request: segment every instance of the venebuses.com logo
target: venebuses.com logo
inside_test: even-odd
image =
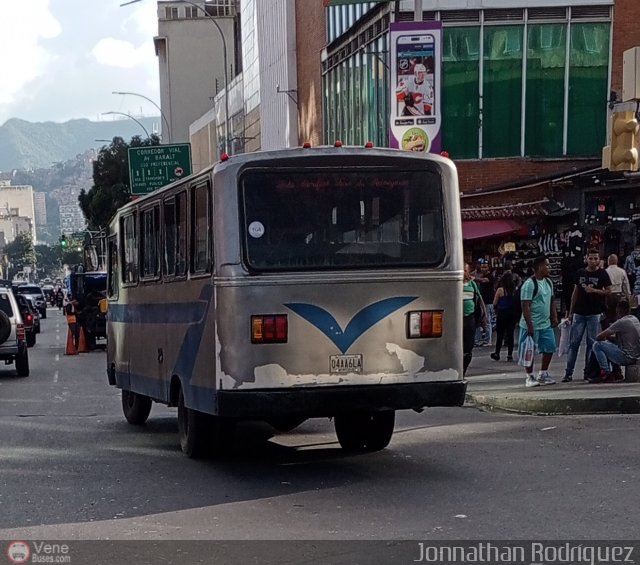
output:
[[[31,553],[30,547],[26,542],[20,541],[14,541],[9,544],[7,551],[7,555],[11,563],[17,564],[21,564],[25,563],[29,560]]]

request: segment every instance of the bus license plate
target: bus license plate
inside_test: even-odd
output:
[[[363,369],[363,355],[335,355],[330,357],[330,373],[361,373]]]

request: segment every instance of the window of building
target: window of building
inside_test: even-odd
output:
[[[211,268],[211,253],[210,236],[211,232],[210,211],[210,196],[209,183],[192,188],[192,219],[191,248],[192,252],[191,261],[191,272],[197,274],[210,272]]]
[[[197,7],[193,6],[189,6],[185,7],[185,17],[189,19],[191,19],[199,17],[199,11],[200,11]]]
[[[178,8],[176,7],[165,7],[165,19],[169,20],[172,19],[178,19]]]
[[[565,71],[566,51],[566,26],[562,24],[529,25],[527,46],[525,128],[525,154],[532,156],[557,156],[563,153]]]

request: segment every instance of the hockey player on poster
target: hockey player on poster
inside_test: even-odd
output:
[[[398,102],[404,104],[400,115],[406,116],[417,115],[431,115],[433,106],[434,96],[434,90],[432,84],[426,80],[427,70],[424,64],[419,63],[414,66],[414,72],[413,76],[405,76],[400,78],[396,91],[396,97]]]

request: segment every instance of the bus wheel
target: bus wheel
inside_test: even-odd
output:
[[[209,436],[209,419],[207,415],[197,411],[190,409],[185,406],[183,391],[180,388],[178,403],[178,429],[181,449],[189,458],[198,458],[206,455]]]
[[[133,391],[122,390],[122,405],[124,414],[127,421],[133,425],[141,425],[145,423],[150,413],[152,405],[152,401],[149,397],[132,392]]]
[[[360,413],[340,415],[335,416],[335,429],[338,440],[342,448],[348,451],[376,451],[384,449],[390,443],[395,424],[395,411],[389,410],[366,413]]]

